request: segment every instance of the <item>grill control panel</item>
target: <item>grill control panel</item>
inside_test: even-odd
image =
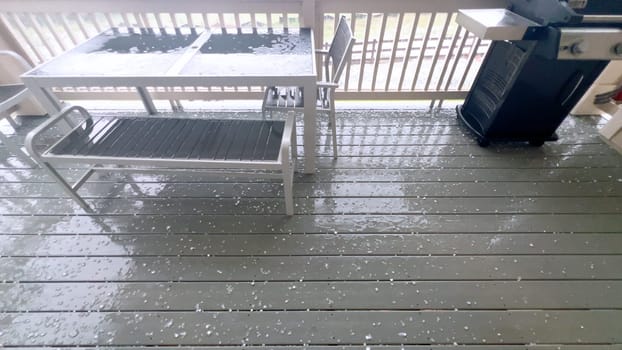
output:
[[[563,60],[622,60],[622,29],[614,28],[593,28],[562,28],[557,58]]]

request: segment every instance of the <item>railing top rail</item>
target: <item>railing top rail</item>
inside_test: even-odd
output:
[[[352,12],[354,7],[362,12],[393,13],[416,12],[454,12],[458,9],[485,8],[504,8],[508,6],[507,0],[441,0],[437,1],[425,0],[385,0],[381,1],[373,0],[357,0],[355,7],[352,0],[332,0],[330,1],[317,1],[317,10],[320,12]]]
[[[196,12],[200,13],[207,12],[229,12],[233,13],[264,12],[268,9],[276,9],[280,12],[302,12],[303,0],[238,0],[234,1],[214,0],[149,0],[147,6],[145,0],[91,0],[87,1],[81,0],[2,0],[2,12],[45,12],[49,13],[68,12],[143,12],[147,10],[151,12]]]

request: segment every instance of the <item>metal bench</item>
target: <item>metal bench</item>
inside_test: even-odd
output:
[[[181,172],[196,171],[214,173],[238,174],[242,173],[271,178],[283,178],[286,215],[293,215],[293,175],[296,157],[295,118],[291,116],[284,120],[196,119],[173,117],[93,117],[82,107],[71,105],[26,135],[26,146],[31,155],[56,179],[66,192],[86,210],[92,212],[91,208],[78,193],[79,189],[96,170],[137,172],[144,171]],[[84,175],[71,186],[53,166],[60,163],[85,163],[91,165]],[[70,125],[70,130],[56,136],[50,141],[48,135],[44,142],[43,134],[63,121]]]

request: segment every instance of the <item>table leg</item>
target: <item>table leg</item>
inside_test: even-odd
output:
[[[49,115],[54,115],[59,112],[62,108],[62,104],[59,100],[50,89],[45,88],[37,86],[30,86],[26,84],[31,94],[44,109]]]
[[[316,139],[316,130],[317,126],[316,119],[316,97],[317,91],[315,79],[307,81],[303,86],[304,90],[303,98],[304,96],[304,130],[303,134],[304,148],[304,173],[309,174],[315,173],[316,169],[316,151],[315,147]]]
[[[56,115],[63,108],[63,104],[56,96],[51,89],[39,86],[39,85],[30,83],[28,80],[24,82],[30,93],[50,116]],[[67,132],[77,125],[76,123],[69,118],[65,118],[62,122],[61,120],[58,125],[61,131]]]
[[[148,114],[153,115],[157,114],[157,110],[149,93],[145,87],[136,87],[136,89],[143,103]]]

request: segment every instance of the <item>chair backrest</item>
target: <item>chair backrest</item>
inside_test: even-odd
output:
[[[345,16],[342,16],[339,21],[337,28],[329,49],[324,65],[324,76],[326,81],[334,83],[338,83],[341,75],[346,65],[350,58],[355,40],[352,32],[348,24]]]
[[[2,56],[9,57],[14,60],[21,66],[20,68],[24,71],[26,71],[32,69],[32,65],[26,61],[26,59],[18,54],[17,52],[8,50],[0,50],[0,57]],[[19,72],[22,73],[24,72]]]

